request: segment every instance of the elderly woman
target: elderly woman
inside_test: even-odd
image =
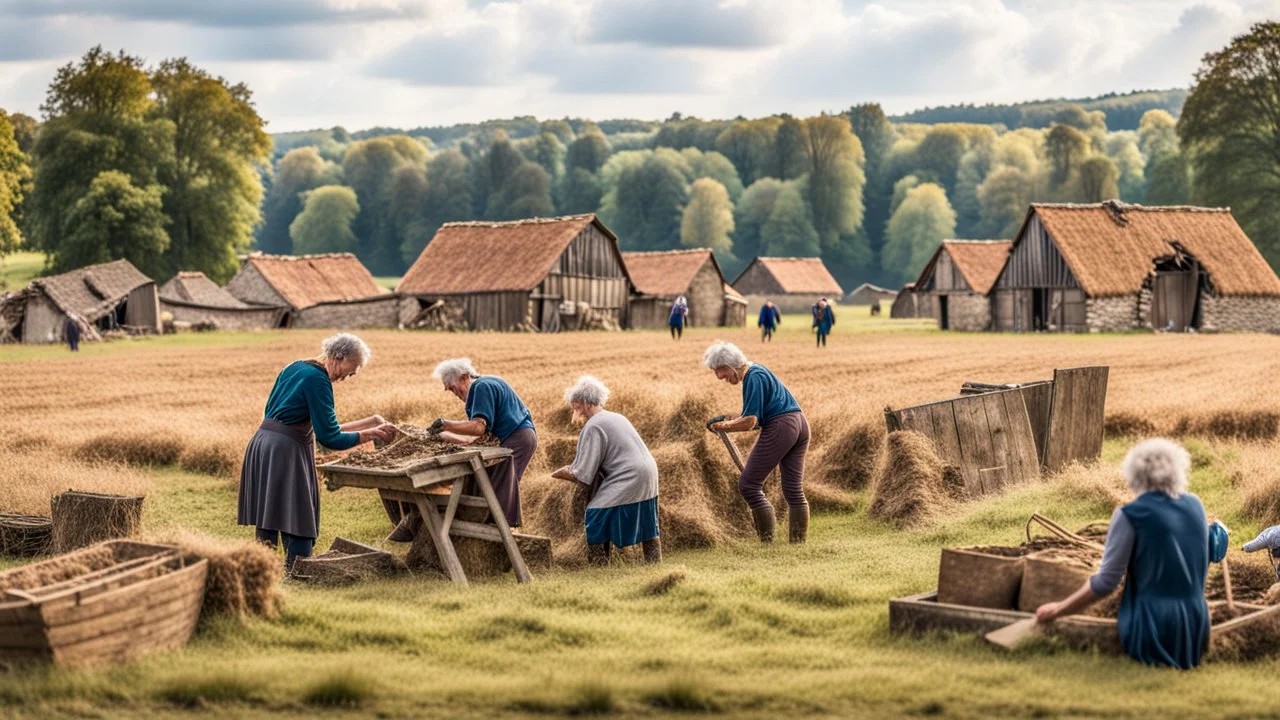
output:
[[[554,471],[553,477],[579,483],[594,494],[589,496],[585,517],[588,562],[599,565],[608,565],[612,545],[620,548],[642,544],[645,562],[660,562],[661,554],[658,523],[658,468],[643,440],[625,416],[603,409],[611,391],[593,376],[583,376],[565,392],[565,400],[572,408],[575,420],[583,423],[573,463]]]
[[[781,321],[781,314],[778,308],[770,301],[766,300],[762,306],[758,318],[758,326],[761,330],[761,342],[770,341],[778,325]]]
[[[358,336],[340,333],[323,341],[320,355],[315,359],[294,361],[279,373],[266,405],[263,421],[245,450],[239,494],[238,524],[255,526],[257,538],[275,549],[283,537],[286,554],[286,569],[291,569],[296,558],[310,556],[318,533],[320,507],[315,459],[315,442],[334,450],[344,450],[370,440],[389,440],[397,431],[377,415],[340,425],[336,419],[333,385],[355,375],[369,361],[370,350]]]
[[[811,307],[813,322],[812,327],[817,331],[817,347],[827,347],[827,337],[835,323],[835,318],[833,310],[828,300],[824,297]]]
[[[668,323],[672,338],[678,340],[682,338],[683,329],[686,323],[689,310],[687,301],[684,295],[680,295],[674,302],[669,314]]]
[[[445,390],[464,401],[467,420],[460,421],[437,419],[431,427],[460,435],[477,437],[490,433],[497,437],[502,447],[511,449],[512,456],[489,472],[492,486],[510,527],[519,527],[522,522],[519,489],[519,483],[537,447],[538,440],[529,410],[509,384],[499,377],[480,375],[468,357],[442,361],[434,370],[433,377],[441,382]]]
[[[763,542],[773,542],[776,522],[774,509],[763,493],[764,481],[775,467],[781,466],[781,482],[784,496],[789,506],[790,529],[789,538],[792,543],[806,542],[809,519],[809,507],[803,489],[804,463],[810,436],[807,420],[796,400],[783,384],[764,366],[750,362],[737,346],[726,342],[717,342],[709,347],[704,356],[704,364],[712,370],[717,378],[730,384],[742,386],[743,406],[741,414],[735,419],[716,419],[707,426],[714,432],[744,432],[760,428],[761,433],[746,462],[739,481],[739,490],[751,509],[759,538]]]
[[[1127,654],[1145,664],[1189,669],[1198,665],[1209,640],[1210,616],[1203,592],[1209,563],[1209,530],[1201,500],[1187,491],[1190,460],[1186,450],[1169,440],[1152,439],[1131,448],[1121,469],[1135,500],[1113,512],[1100,570],[1066,600],[1041,606],[1037,611],[1038,622],[1046,623],[1077,612],[1114,591],[1124,578],[1125,586],[1118,617],[1119,638]]]

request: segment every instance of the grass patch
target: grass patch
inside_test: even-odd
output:
[[[570,715],[578,716],[585,715],[605,715],[615,713],[620,709],[619,704],[612,689],[602,683],[587,683],[577,687],[572,691],[570,699],[564,709]]]
[[[371,678],[351,670],[345,669],[331,672],[309,686],[302,696],[302,700],[305,704],[318,707],[339,708],[362,708],[376,696],[376,684]]]
[[[719,710],[717,703],[697,685],[693,682],[682,680],[672,680],[659,689],[646,694],[643,698],[646,704],[661,710],[685,713],[696,713],[715,712]]]
[[[209,676],[187,676],[169,682],[156,691],[155,697],[163,702],[191,709],[204,708],[211,705],[234,703],[246,703],[260,700],[263,687],[262,683],[236,675],[224,674],[217,674]]]

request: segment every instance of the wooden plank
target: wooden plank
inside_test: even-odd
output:
[[[1000,491],[1009,483],[1013,475],[1009,468],[1010,464],[1016,462],[1011,458],[1009,432],[1012,423],[1007,416],[1002,399],[995,392],[976,396],[983,408],[988,424],[990,443],[994,465],[983,469],[983,486],[987,492]]]
[[[894,412],[901,430],[913,430],[928,435],[932,435],[933,429],[931,408],[927,406],[916,406],[898,410]]]
[[[1045,465],[1047,440],[1049,431],[1050,419],[1050,410],[1052,402],[1053,385],[1051,381],[1024,385],[1020,390],[1032,429],[1038,461],[1041,466]]]
[[[1101,451],[1108,368],[1103,366],[1055,370],[1045,465],[1048,470],[1058,470],[1072,462],[1089,462],[1097,459]]]
[[[464,465],[451,465],[439,467],[420,468],[409,475],[410,482],[415,489],[421,489],[453,481],[462,478],[468,477],[471,473],[470,469]]]
[[[956,399],[952,402],[962,458],[961,473],[965,479],[968,492],[975,497],[984,494],[989,490],[982,485],[981,470],[990,468],[1003,464],[994,456],[982,395]]]
[[[454,519],[465,482],[460,480],[454,483],[448,500],[442,526],[443,532],[447,534]]]
[[[468,582],[449,535],[443,532],[443,521],[433,503],[427,501],[425,497],[420,495],[414,500],[425,521],[419,533],[427,532],[437,552],[442,567],[454,582],[466,586]]]
[[[489,504],[493,522],[501,533],[502,539],[518,582],[527,583],[532,581],[532,577],[524,561],[518,546],[513,537],[504,513],[493,491],[488,473],[479,459],[473,459],[472,466],[475,472],[475,480],[483,495]]]
[[[963,466],[963,456],[961,451],[953,406],[949,403],[929,406],[928,410],[932,429],[932,437],[936,451],[944,464],[959,467]]]
[[[996,393],[1005,404],[1006,416],[1010,422],[1008,438],[1010,443],[1011,469],[1010,477],[1016,482],[1027,482],[1039,476],[1040,463],[1035,444],[1034,432],[1025,403],[1025,395],[1019,390]]]

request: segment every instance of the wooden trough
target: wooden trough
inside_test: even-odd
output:
[[[389,552],[337,536],[332,542],[328,551],[311,557],[296,559],[292,576],[302,580],[319,584],[338,585],[352,583],[377,577],[388,577],[407,571],[404,562]]]
[[[153,651],[185,645],[195,629],[203,602],[208,561],[182,553],[178,547],[117,540],[0,573],[0,665],[47,661],[58,666],[93,666],[135,658]]]

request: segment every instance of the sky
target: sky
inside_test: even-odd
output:
[[[0,108],[36,116],[54,71],[95,45],[126,50],[153,63],[179,55],[230,81],[247,83],[271,132],[341,125],[353,131],[379,125],[405,128],[517,116],[663,119],[674,112],[707,118],[748,117],[784,112],[805,116],[874,100],[892,114],[931,105],[1014,101],[1189,86],[1203,53],[1219,49],[1258,20],[1280,18],[1278,0],[607,0],[0,0]]]

